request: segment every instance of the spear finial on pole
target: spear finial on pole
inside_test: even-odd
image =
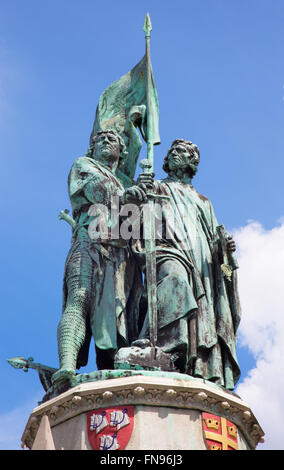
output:
[[[145,33],[145,38],[150,37],[150,33],[152,29],[151,21],[149,13],[147,13],[145,17],[143,29]]]
[[[152,80],[151,73],[150,43],[150,33],[152,29],[152,26],[149,13],[147,13],[145,17],[143,29],[145,33],[146,45],[146,70],[147,74],[146,81],[146,89],[147,111],[147,155],[149,167],[151,163],[151,168],[149,171],[151,174],[153,171],[153,137],[151,132],[152,128],[152,122],[153,118],[151,110],[152,110],[152,95],[151,91],[152,89],[151,84]]]

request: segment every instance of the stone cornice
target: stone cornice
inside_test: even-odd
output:
[[[264,433],[248,405],[235,394],[213,384],[209,384],[201,379],[193,379],[188,381],[166,378],[137,376],[119,378],[81,384],[68,390],[57,397],[53,398],[34,409],[29,419],[22,437],[23,445],[31,448],[41,420],[44,415],[48,416],[51,428],[77,415],[98,408],[122,405],[140,405],[170,407],[186,409],[193,409],[213,413],[226,418],[238,426],[250,446],[253,450],[259,442],[263,442]]]

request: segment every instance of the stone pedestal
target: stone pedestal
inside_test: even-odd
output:
[[[225,448],[223,432],[230,440],[230,433],[234,431],[235,448],[242,450],[255,449],[258,443],[263,441],[264,434],[250,408],[235,394],[202,379],[188,378],[186,380],[178,379],[168,373],[161,377],[152,374],[146,375],[136,375],[84,383],[78,385],[38,406],[31,414],[22,437],[23,446],[32,449],[39,449],[41,441],[43,449],[70,450],[92,450],[94,446],[88,436],[88,427],[90,432],[90,416],[105,417],[106,411],[112,409],[133,410],[133,421],[120,429],[114,427],[112,435],[117,437],[118,446],[122,447],[119,437],[124,431],[125,437],[124,450],[208,450],[208,435],[214,448]],[[218,433],[215,446],[212,438],[213,432]],[[208,413],[215,416],[208,422]],[[206,423],[207,435],[203,428]],[[96,434],[98,427],[92,432]],[[231,422],[233,429],[229,428]]]

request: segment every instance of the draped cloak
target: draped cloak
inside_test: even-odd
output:
[[[233,270],[231,282],[225,279],[221,270],[222,261],[218,247],[216,228],[218,224],[211,202],[195,190],[192,185],[184,184],[177,180],[166,179],[155,182],[155,192],[171,197],[168,201],[158,203],[158,217],[156,212],[156,252],[158,276],[164,262],[170,260],[184,268],[187,274],[187,286],[185,294],[176,309],[174,289],[164,291],[158,295],[158,340],[163,337],[164,351],[173,351],[177,343],[187,342],[187,367],[192,375],[213,381],[232,390],[240,375],[240,371],[236,355],[236,334],[241,314],[237,286],[237,273]],[[139,238],[131,247],[145,273],[145,251],[143,240]],[[157,288],[159,294],[159,280]]]
[[[68,180],[68,187],[72,210],[76,225],[73,234],[70,249],[66,259],[63,286],[63,316],[67,302],[69,289],[75,289],[87,284],[87,288],[90,292],[88,306],[83,307],[88,311],[83,312],[86,318],[86,334],[84,343],[79,352],[77,363],[77,368],[87,364],[90,340],[93,335],[97,347],[102,350],[116,350],[121,346],[127,346],[137,335],[135,331],[137,320],[140,290],[141,286],[141,273],[129,249],[128,242],[118,238],[103,237],[95,239],[89,236],[91,223],[95,227],[101,212],[98,208],[101,203],[107,210],[106,224],[110,230],[112,224],[117,223],[111,210],[114,201],[113,197],[122,195],[124,191],[122,184],[110,170],[91,158],[85,157],[80,157],[74,163],[71,169]]]

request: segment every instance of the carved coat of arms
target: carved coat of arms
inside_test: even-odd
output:
[[[226,418],[203,412],[202,414],[203,430],[208,450],[238,450],[238,437],[237,426],[226,419]]]
[[[94,450],[123,450],[127,444],[131,436],[134,422],[134,406],[117,406],[117,407],[97,409],[87,413],[87,429],[89,441]]]

